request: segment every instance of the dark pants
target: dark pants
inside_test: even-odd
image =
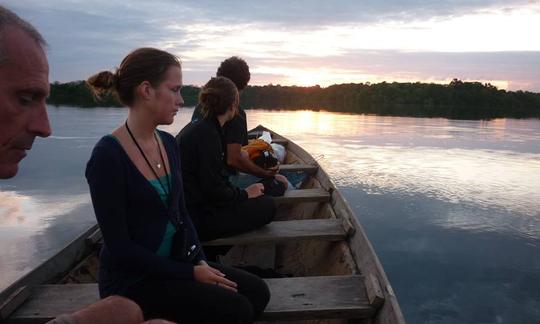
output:
[[[200,240],[205,241],[229,236],[253,230],[263,226],[271,222],[274,218],[276,211],[276,207],[272,198],[268,196],[262,196],[252,199],[248,199],[234,206],[219,208],[190,209],[190,213],[199,236]]]
[[[269,301],[270,295],[267,285],[263,280],[256,276],[241,270],[210,262],[210,266],[218,269],[225,274],[227,278],[238,284],[238,292],[234,292],[224,288],[214,285],[197,282],[193,280],[180,280],[147,278],[130,287],[125,296],[133,300],[142,308],[145,319],[160,318],[182,323],[251,323],[261,314]]]

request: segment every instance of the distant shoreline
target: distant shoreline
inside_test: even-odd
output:
[[[293,110],[320,110],[336,112],[405,117],[439,117],[453,119],[469,119],[473,120],[503,118],[540,118],[540,94],[526,91],[512,91],[500,90],[490,84],[484,84],[477,82],[465,82],[455,79],[447,85],[427,83],[383,83],[371,84],[367,83],[334,85],[324,88],[317,86],[307,87],[271,85],[261,86],[250,86],[243,91],[241,98],[242,107],[246,109]],[[51,94],[47,103],[56,106],[74,106],[86,108],[101,107],[122,107],[113,96],[106,96],[96,102],[83,80],[66,83],[51,83]],[[181,89],[186,106],[195,106],[200,88],[195,86],[186,86]]]

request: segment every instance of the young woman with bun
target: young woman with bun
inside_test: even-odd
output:
[[[202,89],[199,96],[199,104],[201,108],[202,119],[191,122],[182,129],[176,138],[180,148],[183,178],[186,189],[186,203],[201,239],[208,240],[228,236],[258,228],[272,221],[276,212],[276,208],[272,198],[264,195],[264,186],[260,183],[253,184],[244,189],[237,187],[230,183],[224,153],[225,142],[224,125],[236,116],[238,110],[239,96],[237,88],[232,81],[224,77],[213,77]]]
[[[94,148],[86,169],[86,173],[96,217],[103,235],[104,243],[100,256],[99,289],[102,298],[112,295],[120,295],[132,299],[142,308],[145,318],[162,318],[183,323],[251,323],[261,314],[269,299],[269,290],[261,279],[243,271],[207,262],[185,204],[179,155],[175,140],[170,134],[156,129],[158,125],[171,124],[183,101],[180,92],[182,85],[182,71],[179,59],[167,52],[151,48],[139,48],[125,57],[116,72],[104,71],[89,78],[87,82],[97,96],[109,92],[114,94],[129,110],[127,120],[111,133],[101,138]]]

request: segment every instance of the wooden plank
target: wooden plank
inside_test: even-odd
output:
[[[310,219],[307,220],[276,221],[253,231],[225,238],[205,242],[202,244],[206,246],[219,245],[228,245],[289,242],[309,239],[316,240],[335,241],[344,240],[347,236],[342,224],[341,220],[333,219]]]
[[[317,165],[303,164],[283,164],[279,166],[280,171],[291,172],[303,171],[309,174],[314,174],[318,171],[318,167]]]
[[[330,199],[330,194],[326,190],[319,188],[313,189],[306,189],[292,190],[286,191],[285,195],[281,197],[274,197],[275,202],[278,204],[287,204],[309,202],[328,202]]]
[[[91,227],[80,235],[55,255],[45,261],[33,270],[12,284],[7,288],[0,292],[0,300],[4,300],[16,290],[23,286],[32,286],[55,281],[61,278],[76,264],[92,251],[92,248],[85,244],[86,238],[98,228],[97,224]]]
[[[384,303],[373,320],[374,324],[404,324],[405,320],[397,298],[374,250],[365,232],[356,215],[352,210],[339,191],[335,190],[332,195],[331,205],[335,211],[338,218],[344,219],[354,227],[354,234],[349,236],[348,241],[352,253],[360,273],[370,273],[376,276],[382,289],[385,299]],[[287,147],[288,152],[297,156],[299,163],[314,164],[318,164],[311,155],[302,148],[292,141],[290,141]],[[320,183],[322,187],[329,189],[336,189],[335,185],[323,168],[320,168],[316,175],[316,180]],[[283,136],[269,130],[262,126],[259,126],[255,129],[260,132],[265,130],[270,131],[273,137],[284,138]]]
[[[91,304],[99,300],[99,296],[97,284],[66,284],[64,285],[42,285],[34,287],[31,295],[24,304],[13,313],[9,320],[13,322],[44,322],[60,315],[74,312]]]
[[[263,133],[263,130],[255,130],[255,129],[248,132],[248,139],[255,139],[261,137]],[[272,143],[280,144],[284,146],[288,144],[286,143],[289,143],[289,140],[283,137],[278,137],[272,136]],[[271,130],[270,133],[272,133]]]
[[[363,277],[356,275],[346,276],[308,277],[292,278],[265,279],[271,292],[271,299],[263,315],[263,320],[297,320],[339,318],[369,318],[374,316],[376,309],[370,305],[364,289]]]
[[[276,138],[272,137],[272,143],[273,143],[279,144],[285,146],[288,144],[289,140],[286,140],[288,139],[282,137]],[[248,139],[255,139],[260,137],[264,133],[261,131],[251,131],[249,132],[248,133]]]
[[[261,136],[262,136],[263,131],[251,130],[252,131],[248,131],[248,139],[255,139],[260,137]]]
[[[272,143],[281,144],[279,145],[287,146],[289,141],[287,139],[281,138],[274,138],[276,139],[272,139]]]
[[[10,314],[26,300],[31,294],[30,289],[26,285],[15,290],[6,300],[1,302],[0,307],[0,321],[7,318]]]
[[[367,295],[369,300],[370,305],[376,308],[380,308],[384,302],[384,295],[381,288],[378,280],[374,274],[370,273],[365,276],[364,284],[365,283]]]
[[[90,246],[92,246],[102,241],[103,236],[99,228],[97,228],[91,235],[87,237],[85,243]]]
[[[237,266],[241,267],[246,266],[255,266],[264,269],[275,269],[276,249],[276,244],[253,244],[251,245],[239,245],[233,246],[226,255],[219,257],[219,263],[229,266]]]
[[[271,292],[271,299],[263,315],[263,320],[289,320],[339,318],[371,318],[375,313],[376,309],[370,305],[365,290],[363,277],[356,275],[344,276],[310,277],[265,279]],[[99,299],[97,284],[67,284],[65,285],[44,285],[35,287],[29,299],[18,309],[13,313],[8,322],[43,322],[62,314],[71,313],[95,302]]]

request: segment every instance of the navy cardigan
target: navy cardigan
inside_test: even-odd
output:
[[[168,156],[172,181],[170,211],[185,226],[187,240],[186,248],[192,249],[194,245],[199,252],[191,262],[181,262],[159,256],[155,253],[162,241],[166,227],[171,217],[157,192],[137,168],[117,140],[110,136],[105,136],[97,143],[87,164],[86,173],[96,217],[104,238],[104,243],[100,256],[100,266],[99,281],[100,295],[104,297],[114,294],[123,294],[130,285],[147,276],[156,278],[193,280],[193,266],[205,258],[194,227],[186,209],[178,152],[175,139],[166,132],[158,131]]]

